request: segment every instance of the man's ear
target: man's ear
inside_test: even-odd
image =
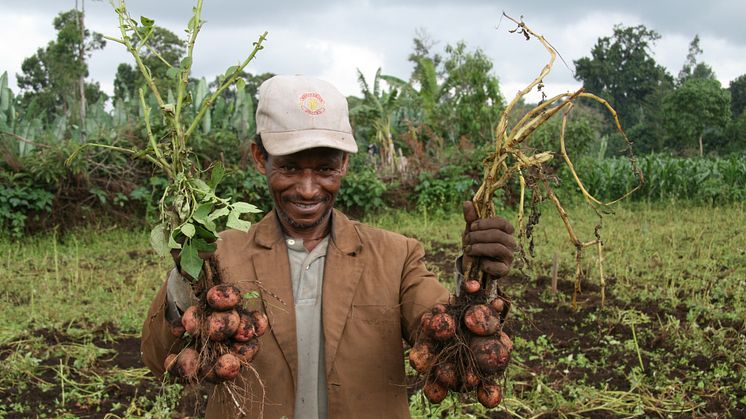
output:
[[[349,164],[349,153],[347,153],[345,152],[343,156],[343,160],[342,164],[341,173],[342,176],[345,176],[347,172]]]
[[[264,156],[256,143],[251,143],[251,150],[252,156],[256,166],[258,172],[265,176],[266,173],[266,166],[267,162]]]

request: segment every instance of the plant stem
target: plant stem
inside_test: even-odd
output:
[[[193,132],[198,126],[204,115],[213,103],[222,93],[225,90],[234,83],[240,73],[263,47],[262,44],[266,38],[268,33],[265,31],[254,44],[254,48],[250,54],[223,83],[217,90],[206,99],[203,102],[197,114],[194,118],[191,124],[184,135],[185,138],[189,138]]]
[[[155,83],[149,70],[145,65],[135,48],[130,41],[125,29],[125,19],[126,7],[125,0],[120,0],[120,6],[117,12],[119,19],[119,23],[120,31],[122,36],[121,43],[123,43],[136,61],[138,67],[148,86],[153,93],[160,107],[163,108],[165,104]]]
[[[201,26],[201,13],[203,0],[198,0],[193,13],[193,22],[188,29],[189,37],[187,48],[187,56],[185,59],[189,64],[184,66],[179,73],[180,78],[177,87],[177,101],[175,109],[174,119],[173,123],[176,137],[179,141],[181,148],[186,147],[186,140],[188,136],[184,136],[183,128],[180,122],[181,111],[183,106],[184,93],[188,84],[191,67],[191,63],[193,58],[193,51],[197,36]]]
[[[633,340],[635,345],[637,355],[640,366],[643,372],[645,371],[643,362],[641,356],[640,350],[637,338],[636,336],[635,323],[631,323],[631,328],[633,336]]]

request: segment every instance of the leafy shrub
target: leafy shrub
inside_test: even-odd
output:
[[[10,176],[4,175],[0,182],[0,227],[2,227],[3,235],[7,234],[14,238],[18,238],[22,236],[26,228],[30,216],[48,214],[51,212],[54,195],[44,189],[32,186],[29,181],[25,181],[21,176]]]
[[[344,210],[356,213],[369,213],[384,207],[383,195],[386,190],[386,184],[378,178],[375,172],[369,167],[353,171],[348,171],[347,175],[343,178],[341,188],[337,198],[337,205]]]
[[[464,200],[471,199],[474,193],[477,182],[471,177],[464,173],[464,167],[453,165],[446,165],[435,174],[424,172],[420,174],[418,184],[415,188],[415,198],[418,209],[423,210],[439,212],[451,212],[460,208]]]

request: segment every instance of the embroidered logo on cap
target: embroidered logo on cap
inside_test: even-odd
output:
[[[319,93],[315,92],[308,92],[301,95],[299,100],[301,109],[304,112],[311,115],[319,115],[325,111],[325,101]]]

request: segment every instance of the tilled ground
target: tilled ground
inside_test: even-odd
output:
[[[540,413],[551,417],[577,414],[588,417],[615,417],[625,408],[644,416],[705,417],[737,416],[746,410],[746,390],[733,358],[743,349],[745,331],[743,321],[713,318],[683,300],[677,305],[656,304],[654,300],[621,298],[616,294],[617,284],[612,277],[607,285],[606,307],[601,309],[598,286],[584,282],[578,311],[572,311],[569,301],[574,285],[569,272],[560,272],[557,294],[550,292],[550,277],[530,278],[517,272],[502,280],[503,289],[514,299],[514,309],[505,326],[516,347],[506,383],[506,398],[539,400],[549,392],[553,398],[563,400],[547,410],[511,408],[511,412],[524,415]],[[140,360],[139,336],[121,333],[113,324],[98,326],[75,324],[64,330],[41,329],[29,332],[0,347],[0,417],[13,418],[44,417],[98,417],[180,416],[197,412],[204,402],[204,394],[183,396],[178,386],[164,385],[147,371]],[[455,245],[433,244],[426,262],[446,279],[452,277],[454,256],[460,251]],[[491,417],[508,417],[507,409],[499,408],[486,414]],[[720,342],[721,348],[707,347],[698,340]],[[603,400],[588,400],[608,397],[605,409]],[[413,393],[417,386],[412,378]]]

